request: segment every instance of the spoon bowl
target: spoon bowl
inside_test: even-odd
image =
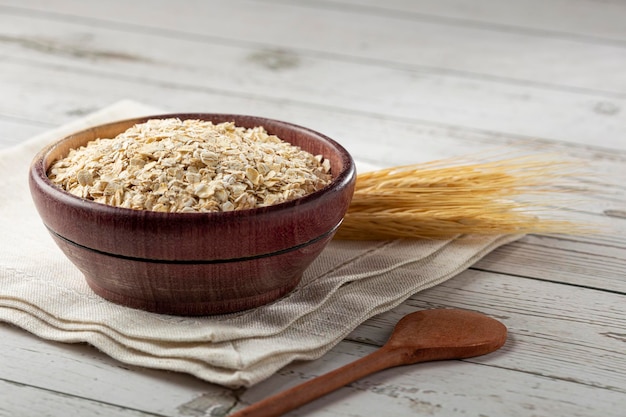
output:
[[[506,327],[498,321],[479,313],[469,311],[453,309],[433,309],[410,314],[404,317],[397,323],[391,336],[383,348],[388,350],[397,349],[404,353],[403,364],[410,364],[428,361],[469,358],[486,354],[494,351],[501,347],[506,341],[507,331]]]

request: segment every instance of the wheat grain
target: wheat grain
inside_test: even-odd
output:
[[[439,239],[464,234],[564,233],[583,230],[581,225],[576,225],[569,221],[542,217],[538,214],[549,205],[548,199],[541,201],[520,198],[534,194],[554,197],[554,193],[563,193],[567,188],[559,188],[556,179],[566,179],[572,177],[576,164],[533,157],[524,157],[488,162],[457,165],[452,161],[443,161],[378,170],[358,175],[353,200],[335,238],[361,240],[373,239],[418,238]]]

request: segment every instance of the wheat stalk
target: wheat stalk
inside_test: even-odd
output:
[[[426,238],[431,239],[448,238],[460,234],[568,233],[583,230],[580,226],[566,220],[545,218],[538,215],[543,208],[547,213],[555,193],[561,194],[571,189],[556,183],[573,177],[577,163],[560,162],[534,157],[520,157],[496,161],[459,164],[452,160],[383,169],[358,175],[353,199],[336,238],[358,240],[404,238]],[[521,197],[542,195],[550,197],[548,201],[532,201]]]

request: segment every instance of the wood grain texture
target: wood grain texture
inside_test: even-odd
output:
[[[409,66],[479,77],[487,76],[507,82],[536,83],[541,86],[569,90],[614,92],[619,85],[624,85],[626,75],[618,70],[626,57],[625,50],[615,45],[602,43],[590,45],[566,39],[554,39],[526,34],[493,32],[485,36],[483,28],[456,26],[442,27],[431,22],[413,21],[387,16],[361,14],[354,18],[350,11],[303,6],[296,3],[280,4],[241,0],[204,2],[196,0],[188,5],[195,11],[191,14],[171,14],[164,11],[176,2],[162,2],[160,7],[142,7],[141,3],[127,4],[121,0],[99,5],[77,1],[64,1],[53,5],[43,0],[31,1],[28,6],[12,7],[7,11],[20,14],[35,11],[47,17],[69,21],[86,18],[92,25],[105,25],[111,21],[119,27],[150,32],[169,32],[170,36],[224,40],[236,44],[270,44],[278,48],[301,50],[326,56],[340,56],[349,61],[363,61],[373,65],[380,63],[389,66]],[[207,17],[212,15],[238,16],[240,30],[231,32],[229,19],[216,19],[206,24]],[[604,77],[591,76],[594,71]],[[125,13],[115,13],[122,7]],[[394,28],[388,31],[375,28]],[[618,87],[618,94],[626,90]],[[554,51],[560,51],[557,60]],[[307,26],[301,25],[304,18]],[[313,30],[316,36],[309,35]]]
[[[506,342],[507,330],[503,324],[496,320],[478,313],[455,309],[430,309],[412,313],[405,316],[395,325],[389,338],[381,348],[362,358],[263,400],[233,415],[233,417],[277,417],[330,393],[346,385],[357,381],[376,372],[397,366],[412,365],[425,362],[458,359],[480,356],[494,352]]]
[[[502,355],[498,352],[493,355],[487,356],[483,365],[476,365],[464,361],[429,363],[410,367],[401,367],[384,371],[358,383],[353,384],[302,408],[291,416],[399,415],[437,416],[498,415],[516,416],[551,415],[594,416],[599,413],[613,417],[622,416],[623,394],[599,389],[572,381],[561,381],[530,373],[513,371],[491,366],[489,361]],[[360,343],[343,342],[322,359],[313,363],[288,366],[264,386],[253,387],[241,397],[246,404],[257,401],[300,380],[305,380],[375,350]]]
[[[502,132],[514,136],[537,137],[625,148],[624,142],[612,139],[625,121],[626,96],[614,96],[597,91],[553,91],[530,84],[502,83],[493,79],[459,76],[436,70],[394,66],[382,67],[364,62],[347,61],[296,50],[275,48],[253,44],[233,45],[208,39],[171,38],[159,33],[128,30],[121,33],[108,27],[91,29],[89,21],[72,24],[77,32],[88,31],[93,34],[89,38],[64,35],[64,23],[8,15],[2,20],[2,39],[12,53],[8,58],[10,63],[51,67],[59,72],[58,81],[66,88],[73,88],[62,81],[68,71],[81,70],[76,76],[97,79],[103,77],[129,82],[141,89],[147,85],[177,90],[185,94],[196,92],[200,94],[282,103],[305,107],[325,107],[330,111],[357,112],[366,117],[373,115],[402,120],[409,120]],[[228,69],[230,62],[236,62],[240,67],[236,80]],[[102,58],[89,56],[85,51],[101,51]],[[25,28],[37,26],[40,33],[34,35]],[[197,48],[203,50],[204,54],[192,55]],[[133,56],[135,59],[120,59],[116,56]],[[260,115],[272,116],[265,108]],[[130,96],[142,94],[134,89]],[[17,77],[24,73],[18,68]],[[589,121],[580,125],[579,120]]]
[[[374,0],[331,0],[321,1],[311,0],[308,2],[319,7],[342,7],[361,6],[364,12],[376,13],[385,12],[408,14],[405,18],[436,22],[447,25],[464,25],[502,31],[518,32],[530,32],[542,37],[572,38],[581,42],[618,42],[626,40],[622,18],[626,5],[618,1],[605,1],[600,8],[596,0],[529,0],[522,2],[511,0],[475,0],[470,5],[462,0],[436,2],[425,0],[402,0],[387,2],[384,6]]]
[[[113,417],[140,417],[155,416],[152,414],[95,401],[81,398],[77,398],[31,386],[27,386],[0,380],[0,388],[3,400],[0,406],[0,415],[5,416],[16,415],[49,415],[53,413],[65,413],[70,414],[79,408],[82,415],[105,415]]]
[[[621,44],[626,38],[626,31],[621,18],[626,11],[626,5],[619,1],[604,1],[600,8],[596,0],[529,0],[522,2],[511,0],[477,0],[470,3],[463,0],[455,0],[434,2],[426,0],[395,0],[382,4],[375,0],[308,0],[300,3],[307,3],[312,7],[345,9],[353,13],[386,14],[409,20],[418,20],[446,26],[465,26],[503,32],[526,33],[541,37],[569,38],[581,42],[595,43],[596,42]],[[259,0],[267,2],[280,3],[289,0]]]
[[[581,192],[571,201],[557,202],[570,217],[602,225],[602,233],[588,236],[530,236],[495,251],[463,274],[413,297],[389,312],[366,322],[319,361],[290,365],[265,382],[243,392],[226,390],[183,375],[127,367],[101,355],[94,348],[45,342],[10,326],[0,325],[0,415],[41,414],[56,415],[105,415],[221,416],[371,353],[385,341],[396,321],[404,314],[431,307],[454,307],[484,312],[506,323],[511,338],[498,353],[470,360],[395,368],[354,383],[292,414],[328,417],[386,415],[622,416],[626,397],[624,358],[626,226],[626,146],[625,5],[618,1],[570,0],[451,0],[439,1],[307,0],[295,3],[282,0],[188,1],[185,8],[173,0],[123,2],[0,0],[0,148],[6,148],[44,130],[123,99],[134,99],[168,111],[213,111],[253,114],[286,120],[315,129],[341,142],[366,169],[465,155],[546,153],[586,161],[591,176],[577,178]]]
[[[194,407],[194,400],[203,397],[207,400],[212,397],[212,406],[227,409],[233,404],[235,398],[230,390],[209,384],[188,375],[150,370],[125,365],[99,353],[95,348],[82,344],[62,344],[43,340],[2,322],[1,327],[0,350],[4,353],[0,358],[1,380],[25,386],[41,387],[68,397],[85,398],[104,403],[113,403],[120,407],[139,410],[150,414],[163,415],[185,415],[184,410]],[[19,402],[23,402],[20,407],[27,407],[28,399],[18,396]],[[60,413],[65,409],[59,408]]]
[[[54,142],[40,151],[31,164],[29,184],[33,201],[44,224],[61,250],[84,275],[87,282],[95,293],[110,301],[126,306],[164,314],[198,315],[231,313],[261,306],[282,297],[296,287],[303,273],[331,240],[350,204],[356,178],[356,169],[351,156],[341,145],[320,133],[292,124],[271,119],[243,115],[195,113],[187,114],[177,113],[124,120],[92,127]],[[327,186],[313,193],[276,205],[224,212],[200,213],[175,213],[130,209],[97,203],[77,197],[53,184],[48,177],[48,171],[54,162],[67,156],[69,150],[81,147],[98,138],[113,138],[133,126],[158,117],[210,121],[216,124],[227,122],[248,129],[262,126],[271,134],[313,155],[321,155],[330,162],[332,179]]]
[[[485,275],[482,271],[469,270],[438,286],[414,295],[405,304],[366,323],[347,338],[378,344],[383,343],[388,334],[389,328],[398,318],[416,309],[432,308],[453,305],[457,308],[481,311],[503,321],[509,330],[509,343],[502,348],[508,355],[497,355],[498,360],[490,364],[561,380],[570,381],[618,392],[626,392],[625,363],[623,359],[623,340],[619,335],[624,332],[620,329],[622,317],[626,310],[622,303],[623,295],[552,283],[498,274]]]

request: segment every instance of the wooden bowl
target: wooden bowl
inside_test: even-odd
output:
[[[69,136],[43,149],[35,158],[30,168],[29,181],[32,197],[42,220],[57,244],[71,261],[80,269],[94,292],[106,299],[125,306],[161,313],[183,315],[203,315],[233,312],[257,307],[275,300],[291,291],[299,282],[304,271],[333,237],[351,201],[356,175],[354,163],[349,153],[340,145],[326,136],[306,128],[280,121],[258,117],[224,114],[202,114],[159,115],[121,121],[92,128]],[[47,176],[47,170],[53,162],[67,155],[70,149],[79,147],[98,138],[112,138],[134,125],[153,118],[205,119],[217,123],[231,121],[242,127],[263,126],[270,133],[313,154],[321,154],[331,162],[332,182],[323,189],[301,198],[276,205],[246,210],[212,213],[166,213],[115,207],[76,197],[54,185]]]

